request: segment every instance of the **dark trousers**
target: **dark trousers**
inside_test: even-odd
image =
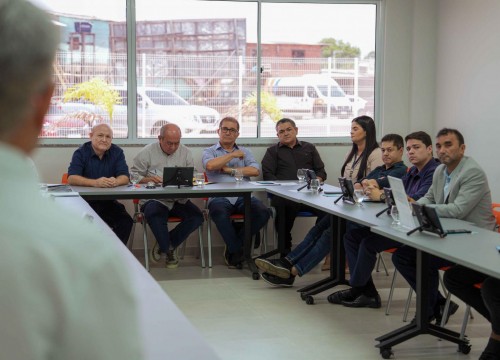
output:
[[[317,218],[315,224],[318,224],[321,219],[327,214],[320,210],[304,205],[297,203],[293,201],[278,197],[273,197],[271,200],[271,204],[276,210],[276,214],[275,225],[278,229],[278,224],[282,211],[285,215],[285,240],[284,238],[285,249],[290,250],[292,247],[292,240],[291,231],[298,213],[302,211],[307,211],[313,213]]]
[[[500,280],[488,276],[484,274],[459,265],[458,265],[446,271],[444,278],[445,285],[449,291],[464,302],[472,307],[491,322],[493,332],[500,335]],[[476,284],[482,284],[482,287],[479,289],[474,286]]]
[[[350,272],[350,285],[359,289],[368,296],[375,296],[377,292],[372,279],[372,272],[375,266],[377,259],[377,254],[382,251],[387,249],[402,246],[399,242],[387,238],[377,234],[372,233],[366,226],[361,228],[354,228],[350,231],[346,232],[344,236],[344,243],[347,261]]]
[[[115,200],[107,200],[103,201],[87,201],[92,208],[113,231],[124,244],[127,244],[133,224],[132,218],[125,209],[124,205]]]
[[[212,199],[208,205],[209,213],[211,218],[215,224],[228,248],[229,253],[234,254],[240,252],[243,248],[244,239],[245,235],[243,226],[236,229],[231,222],[230,215],[238,213],[243,215],[245,206],[243,197],[238,198],[234,205],[226,198],[220,197]],[[267,222],[270,216],[269,210],[261,201],[254,197],[251,197],[251,236],[255,235]]]
[[[175,249],[195,230],[203,223],[203,215],[200,209],[189,200],[184,203],[175,202],[171,210],[164,204],[155,200],[149,200],[142,207],[145,217],[158,243],[161,252],[166,253],[170,248]],[[183,220],[169,232],[168,228],[168,216],[180,217]]]
[[[428,312],[429,315],[439,315],[439,307],[442,297],[439,292],[439,269],[442,267],[455,265],[450,261],[435,256],[429,255],[429,267],[426,274],[424,271],[423,276],[428,275],[429,287],[428,292],[429,296],[427,300]],[[407,281],[414,290],[416,289],[416,251],[414,248],[407,246],[403,246],[396,251],[393,255],[392,260],[396,268]]]

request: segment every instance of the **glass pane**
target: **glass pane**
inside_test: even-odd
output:
[[[262,59],[263,92],[267,93],[270,114],[278,112],[279,116],[263,116],[262,137],[275,137],[274,121],[281,116],[296,120],[301,136],[316,137],[348,136],[350,131],[350,123],[353,117],[363,114],[374,116],[374,82],[376,6],[372,4],[323,4],[301,3],[262,3],[261,51]],[[255,48],[255,44],[247,44],[247,48]],[[267,109],[263,108],[262,113],[266,113]]]
[[[83,1],[41,0],[53,15],[54,22],[60,26],[61,39],[54,66],[54,79],[56,87],[41,135],[46,138],[87,138],[90,128],[97,123],[107,123],[112,126],[115,138],[124,138],[128,136],[126,104],[121,103],[116,86],[125,83],[127,62],[126,53],[126,34],[123,28],[120,34],[122,41],[119,47],[110,45],[112,25],[115,21],[125,21],[126,0],[107,0],[106,2],[89,0]]]
[[[256,85],[255,56],[250,59],[246,53],[246,47],[249,37],[256,39],[257,7],[255,3],[243,2],[181,0],[136,0],[137,13],[136,36],[138,93],[144,98],[138,104],[138,137],[155,137],[160,126],[167,122],[177,123],[181,127],[184,137],[218,138],[216,131],[221,117],[232,116],[240,120],[241,128],[240,137],[257,137],[256,107],[248,99],[255,95]]]

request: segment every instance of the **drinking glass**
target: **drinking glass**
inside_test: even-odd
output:
[[[303,169],[298,169],[297,172],[297,177],[299,181],[299,183],[304,182],[305,180],[305,170]]]
[[[137,184],[139,181],[139,174],[136,172],[130,172],[130,180],[134,188],[136,188],[138,187]]]
[[[354,192],[353,196],[355,201],[358,206],[362,206],[362,203],[364,199],[365,194],[364,193],[363,189],[355,189]]]
[[[312,179],[311,182],[310,187],[313,193],[318,193],[319,191],[320,185],[320,181],[317,179]]]
[[[195,177],[196,185],[201,188],[202,186],[203,188],[204,184],[205,177],[203,172],[197,172],[195,175]]]
[[[396,206],[394,205],[393,205],[390,212],[391,216],[393,219],[392,226],[397,227],[400,225],[400,217],[399,212]]]
[[[235,169],[235,172],[234,177],[236,181],[237,185],[238,184],[243,181],[243,173],[241,169]]]

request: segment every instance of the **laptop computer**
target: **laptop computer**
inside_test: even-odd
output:
[[[415,221],[412,213],[412,209],[409,202],[402,180],[399,178],[388,176],[388,179],[391,187],[392,195],[400,217],[400,227],[411,229],[415,228]]]
[[[171,186],[177,186],[179,189],[181,186],[186,187],[193,187],[193,179],[194,167],[164,167],[163,174],[163,180],[162,187]]]

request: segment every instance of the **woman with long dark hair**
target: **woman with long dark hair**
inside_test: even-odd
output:
[[[366,115],[362,115],[353,119],[351,125],[351,132],[350,132],[352,143],[351,151],[347,154],[346,159],[342,167],[341,172],[342,176],[357,182],[366,176],[371,171],[378,166],[383,165],[382,156],[381,152],[378,150],[379,146],[376,139],[376,131],[374,122],[372,118]]]
[[[382,154],[379,150],[379,146],[376,139],[376,131],[374,121],[371,117],[364,115],[352,119],[350,136],[351,134],[352,146],[351,151],[347,154],[346,159],[342,167],[341,172],[342,176],[346,178],[351,179],[354,183],[361,180],[369,173],[378,166],[383,165]],[[322,266],[322,271],[330,270],[330,256],[327,255]]]

